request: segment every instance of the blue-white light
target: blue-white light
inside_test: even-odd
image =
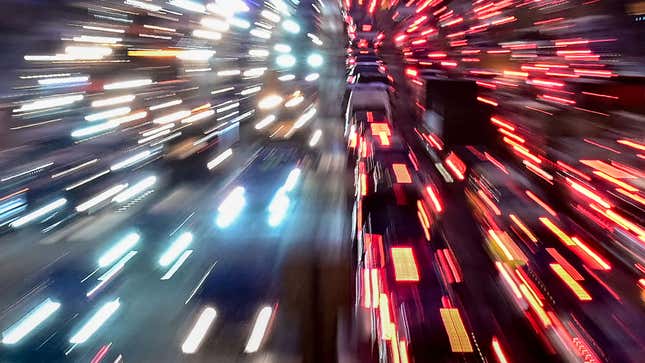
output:
[[[307,63],[312,67],[317,68],[322,66],[324,62],[323,56],[317,53],[314,53],[309,55],[307,59]]]
[[[297,184],[302,171],[298,168],[294,168],[289,174],[283,186],[286,192],[289,192],[293,190]]]
[[[301,28],[299,24],[291,19],[287,19],[282,22],[282,28],[286,31],[290,33],[295,34],[299,33]]]
[[[60,308],[61,304],[48,298],[32,310],[23,318],[4,332],[2,335],[2,344],[15,344],[19,342]]]
[[[193,241],[193,234],[189,232],[184,232],[186,233],[181,234],[164,253],[159,260],[159,264],[164,267],[168,266],[180,256]]]
[[[281,224],[285,217],[288,211],[290,203],[290,198],[286,195],[286,191],[284,188],[280,188],[270,203],[268,208],[269,214],[268,222],[270,226],[275,227]]]
[[[293,56],[289,54],[281,54],[283,55],[279,55],[276,59],[276,62],[279,67],[289,68],[294,66],[296,63],[296,58]]]
[[[226,228],[231,225],[240,214],[244,208],[246,201],[244,195],[246,190],[242,187],[238,186],[222,201],[218,208],[218,215],[216,221],[217,226],[221,228]]]

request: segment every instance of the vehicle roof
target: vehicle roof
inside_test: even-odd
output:
[[[369,109],[375,105],[382,106],[389,110],[389,96],[386,90],[381,88],[369,87],[362,87],[360,88],[356,88],[352,90],[351,96],[350,100],[352,107],[360,109]]]
[[[419,241],[424,239],[423,231],[418,220],[416,202],[420,198],[408,193],[413,190],[409,188],[402,188],[402,192],[405,193],[408,201],[404,206],[397,203],[396,192],[392,190],[383,190],[366,196],[363,200],[363,211],[365,218],[371,222],[372,233],[387,235],[393,242],[398,243],[413,240]]]

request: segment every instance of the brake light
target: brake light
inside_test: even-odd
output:
[[[442,206],[438,198],[437,193],[436,193],[431,185],[430,185],[426,187],[426,191],[432,202],[433,207],[436,213],[441,213],[443,210]]]
[[[401,163],[396,163],[392,165],[392,167],[394,171],[397,183],[403,183],[407,184],[412,183],[412,182],[411,176],[408,169],[406,165]]]
[[[405,74],[410,77],[417,77],[418,75],[418,71],[416,69],[408,68],[405,70]]]
[[[373,135],[377,135],[382,133],[388,136],[391,136],[391,131],[388,124],[386,123],[372,123],[370,124],[371,130]]]

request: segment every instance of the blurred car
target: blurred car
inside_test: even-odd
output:
[[[383,113],[390,121],[392,118],[392,112],[389,94],[381,88],[361,87],[361,88],[350,90],[345,113],[345,135],[348,136],[349,132],[349,127],[353,114],[358,111],[370,111]]]

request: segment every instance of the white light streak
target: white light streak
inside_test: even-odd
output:
[[[128,184],[118,184],[108,189],[84,202],[80,204],[75,208],[77,212],[81,213],[87,211],[92,208],[111,198],[122,191],[127,188]]]
[[[73,344],[80,344],[85,342],[117,311],[120,306],[120,302],[118,298],[115,300],[105,303],[69,340]]]
[[[189,247],[193,240],[193,234],[189,232],[185,232],[180,235],[163,254],[158,261],[161,266],[166,267],[170,265],[174,261]]]
[[[49,78],[38,80],[39,85],[45,85],[43,86],[54,85],[62,85],[67,84],[84,83],[89,80],[89,76],[76,76],[74,77],[63,77]]]
[[[41,218],[46,215],[64,206],[68,201],[64,198],[60,198],[51,203],[44,206],[17,219],[9,225],[13,228],[18,228],[24,225]]]
[[[315,147],[319,142],[322,136],[322,131],[319,129],[317,129],[312,135],[309,141],[309,146],[311,147]]]
[[[183,353],[188,354],[194,354],[198,349],[201,343],[215,319],[217,314],[215,309],[211,307],[206,307],[200,315],[197,321],[187,336],[181,348]]]
[[[126,106],[127,107],[120,107],[88,115],[84,117],[86,121],[91,121],[89,122],[96,121],[116,117],[125,115],[131,112],[131,108]]]
[[[98,261],[99,267],[106,267],[110,265],[120,258],[134,247],[138,243],[141,238],[139,234],[134,232],[128,234],[100,257]]]
[[[260,130],[264,128],[272,123],[276,120],[276,116],[274,115],[269,115],[256,124],[254,127],[256,130]]]
[[[148,110],[153,111],[169,107],[182,104],[184,102],[180,99],[177,99],[155,105],[150,106]]]
[[[152,84],[153,83],[151,79],[137,79],[133,80],[104,84],[104,90],[112,90],[132,88],[140,87]]]
[[[81,100],[85,97],[82,95],[72,95],[70,96],[66,96],[49,98],[35,101],[30,103],[24,104],[19,108],[14,110],[14,112],[21,112],[34,111],[52,108],[64,106],[68,105]]]
[[[244,351],[247,353],[254,353],[258,351],[263,340],[271,318],[272,312],[272,308],[265,305],[260,311],[257,317]]]
[[[152,155],[152,153],[149,149],[144,151],[136,154],[119,162],[115,164],[110,167],[110,170],[114,171],[122,169],[128,167],[146,159]]]
[[[37,306],[27,314],[23,318],[8,329],[3,332],[2,339],[2,343],[8,345],[15,344],[19,342],[47,319],[60,308],[61,304],[53,301],[49,298],[48,298]]]
[[[181,110],[170,114],[159,117],[153,120],[153,123],[158,124],[164,124],[180,120],[191,115],[191,112],[187,110]]]
[[[175,262],[171,268],[161,277],[161,280],[167,280],[171,278],[178,270],[183,264],[186,260],[193,252],[193,250],[186,250]]]
[[[233,155],[233,152],[231,148],[229,148],[207,163],[207,167],[210,171],[216,167]]]
[[[92,108],[93,107],[102,107],[115,105],[119,104],[126,103],[133,101],[135,99],[135,95],[125,95],[123,96],[119,96],[100,100],[96,100],[91,103]]]
[[[121,204],[131,199],[147,190],[156,184],[157,180],[156,176],[150,176],[142,180],[123,191],[114,197],[112,201]]]

